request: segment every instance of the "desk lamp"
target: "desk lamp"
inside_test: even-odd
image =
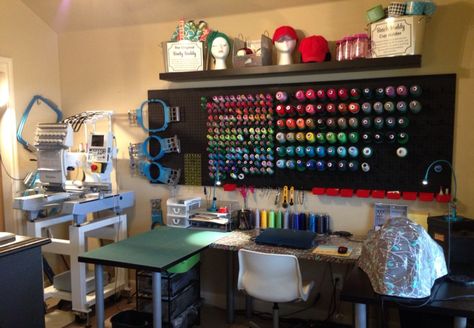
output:
[[[451,223],[454,222],[460,221],[463,219],[457,216],[456,210],[457,194],[457,182],[455,173],[454,169],[452,165],[449,161],[445,160],[435,160],[427,167],[422,184],[424,185],[428,185],[428,178],[431,168],[434,167],[434,171],[438,173],[442,171],[442,167],[441,164],[446,164],[451,170],[452,175],[453,179],[452,197],[448,204],[448,214],[444,217],[448,224],[448,239],[447,237],[448,244],[447,257],[448,277],[451,281],[460,283],[465,284],[470,284],[474,283],[474,278],[463,275],[456,275],[451,273]]]
[[[213,196],[211,206],[209,209],[208,207],[208,211],[213,212],[217,212],[218,208],[217,207],[216,200],[217,202],[216,195],[216,186],[220,186],[221,184],[221,182],[219,178],[219,162],[216,158],[215,162],[216,161],[214,180],[213,191]]]

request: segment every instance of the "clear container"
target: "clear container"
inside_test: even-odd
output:
[[[336,43],[336,51],[335,49],[336,55],[336,61],[340,61],[344,60],[343,53],[343,49],[342,44],[343,40],[337,40]]]
[[[362,34],[356,34],[353,36],[352,49],[352,53],[351,57],[352,59],[363,58],[368,58],[369,56],[369,42],[368,35],[364,33],[360,33]]]
[[[343,51],[343,60],[352,60],[352,49],[353,37],[351,36],[346,36],[348,37],[344,37],[341,44]]]

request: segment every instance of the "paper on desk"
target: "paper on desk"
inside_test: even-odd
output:
[[[325,255],[331,256],[348,257],[352,252],[352,248],[348,247],[348,251],[344,254],[338,253],[338,246],[326,245],[318,245],[313,251],[314,254]]]
[[[189,219],[191,221],[195,221],[211,223],[222,224],[226,224],[230,221],[228,219],[224,219],[213,216],[196,215]]]

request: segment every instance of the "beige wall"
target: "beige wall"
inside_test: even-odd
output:
[[[60,105],[60,92],[58,44],[58,38],[56,33],[34,14],[20,0],[1,0],[0,5],[1,18],[0,22],[0,57],[11,58],[13,65],[13,92],[15,96],[11,101],[10,105],[14,104],[14,115],[8,116],[10,121],[14,116],[17,122],[2,122],[15,129],[23,112],[33,95],[40,94],[51,99]],[[18,154],[19,172],[11,171],[20,177],[24,177],[25,173],[37,167],[35,162],[30,162],[31,155],[20,148]],[[33,127],[40,120],[47,120],[51,118],[49,112],[35,109],[29,121]],[[7,229],[15,230],[10,222],[14,216],[10,205],[5,206]],[[11,182],[4,174],[4,190],[12,190]],[[4,194],[6,204],[11,204],[11,192]],[[32,136],[34,129],[25,132],[25,136]],[[11,142],[12,149],[16,148],[16,141]],[[19,190],[20,185],[13,186],[13,191]],[[7,129],[1,130],[3,139]],[[11,156],[4,156],[5,160]]]
[[[141,129],[127,126],[126,111],[137,107],[146,98],[148,89],[185,88],[230,85],[305,82],[343,79],[443,73],[458,73],[456,108],[454,163],[459,183],[458,193],[460,213],[474,218],[474,172],[473,167],[474,153],[470,148],[474,141],[474,115],[470,107],[473,87],[474,45],[467,40],[474,40],[474,6],[472,2],[462,1],[440,0],[438,12],[428,25],[426,34],[422,68],[394,71],[386,71],[352,74],[315,75],[279,78],[181,83],[170,83],[159,80],[158,74],[164,71],[161,42],[168,39],[176,25],[176,21],[157,24],[68,33],[61,35],[59,41],[62,95],[64,107],[69,114],[92,109],[110,109],[116,112],[115,130],[119,147],[118,176],[120,188],[136,191],[136,205],[129,219],[129,233],[134,234],[148,229],[150,221],[149,199],[154,198],[166,199],[170,193],[169,188],[150,184],[143,178],[129,176],[127,147],[130,142],[141,142],[147,136]],[[319,1],[309,6],[257,12],[243,15],[238,14],[222,17],[189,17],[196,19],[205,19],[212,27],[235,37],[240,33],[249,38],[256,38],[263,30],[271,34],[278,25],[292,25],[306,35],[322,34],[329,40],[335,40],[345,35],[362,31],[366,28],[365,9],[379,3],[376,1]],[[334,220],[334,229],[348,230],[357,233],[366,233],[372,223],[373,200],[318,197],[307,194],[304,210],[328,212]],[[224,269],[225,258],[221,252],[213,251],[204,253],[203,266],[203,291],[207,301],[223,305],[225,288]],[[411,215],[416,214],[423,216],[445,212],[447,206],[434,203],[408,202]],[[250,207],[271,207],[273,199],[264,199],[258,190],[249,200]],[[178,195],[202,195],[202,188],[177,187]],[[326,286],[319,267],[313,265],[306,273]],[[218,199],[242,199],[237,192],[225,193],[219,190]],[[322,318],[327,307],[319,305],[318,309]],[[327,304],[327,289],[322,302]]]
[[[147,90],[152,89],[248,84],[247,80],[219,81],[215,82],[171,83],[158,80],[158,73],[164,71],[160,42],[168,39],[176,24],[173,20],[166,23],[91,31],[73,32],[61,35],[59,43],[62,93],[64,108],[70,113],[93,109],[113,109],[117,114],[115,128],[120,149],[119,174],[120,188],[140,191],[130,226],[131,233],[142,231],[149,226],[149,198],[167,198],[169,193],[166,187],[151,185],[142,178],[130,176],[128,170],[127,147],[129,142],[141,142],[147,135],[138,128],[128,128],[125,112],[136,107],[147,97]],[[474,116],[469,108],[474,83],[473,72],[473,44],[466,41],[474,37],[473,24],[473,4],[466,1],[437,1],[440,8],[427,27],[422,68],[396,71],[387,71],[353,74],[339,74],[255,79],[250,82],[254,84],[316,81],[401,75],[444,73],[458,73],[456,105],[455,153],[454,162],[459,183],[458,193],[460,213],[473,217],[474,213],[473,199],[474,185],[472,164],[474,153],[468,149],[474,141],[474,134],[470,128],[474,123]],[[329,40],[334,40],[348,34],[364,31],[366,24],[363,10],[374,5],[375,1],[329,1],[307,6],[230,16],[205,18],[212,28],[222,31],[233,37],[240,33],[249,38],[256,38],[260,32],[267,31],[271,34],[276,26],[286,24],[292,25],[306,35],[322,34]],[[372,221],[372,200],[331,198],[325,197],[320,198],[307,194],[305,209],[329,212],[334,219],[334,227],[359,233],[366,233]],[[409,202],[410,212],[423,214],[444,212],[445,207],[432,203]],[[261,193],[257,192],[256,197],[252,197],[248,205],[255,208],[257,199],[260,207],[271,206],[271,199],[262,199]],[[178,194],[202,195],[201,188],[178,187]],[[226,193],[219,191],[218,198],[241,198],[237,193]]]

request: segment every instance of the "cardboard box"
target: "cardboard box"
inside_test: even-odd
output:
[[[420,16],[408,16],[392,17],[370,24],[371,52],[373,58],[409,55],[421,54],[426,21],[427,17],[422,15]]]
[[[272,65],[272,49],[273,45],[271,39],[264,35],[262,35],[260,40],[251,40],[246,42],[240,39],[236,38],[234,39],[233,48],[233,54],[232,59],[234,69],[235,68],[253,66],[257,66]],[[240,55],[239,57],[237,54],[239,50],[244,48],[248,48],[252,50],[252,54]]]
[[[206,69],[206,50],[203,42],[195,42],[184,40],[183,41],[173,42],[164,42],[163,47],[166,72],[177,72],[198,71],[202,71]]]

